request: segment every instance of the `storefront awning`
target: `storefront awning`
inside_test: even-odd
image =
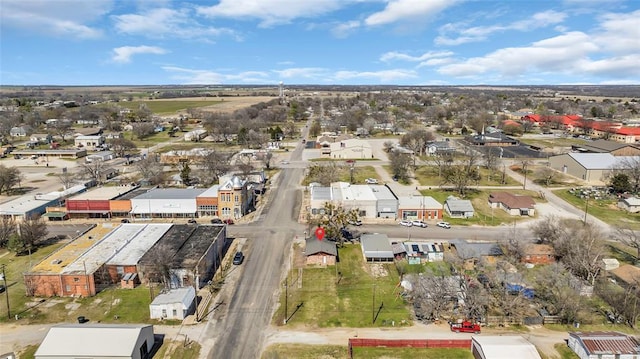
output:
[[[42,215],[42,217],[55,218],[63,218],[68,214],[65,212],[61,212],[55,211],[53,212],[48,212]]]

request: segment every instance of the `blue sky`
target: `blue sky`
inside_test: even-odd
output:
[[[150,0],[0,0],[0,85],[151,85],[174,84],[274,84],[390,85],[447,85],[640,84],[640,0],[518,0],[502,1],[480,0],[206,0],[182,1]]]

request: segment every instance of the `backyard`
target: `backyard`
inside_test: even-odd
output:
[[[412,325],[412,318],[410,310],[400,295],[398,272],[393,264],[369,264],[364,262],[359,244],[347,244],[339,250],[339,261],[336,267],[331,266],[324,268],[302,268],[302,278],[298,277],[299,270],[293,269],[288,278],[288,288],[281,293],[279,308],[274,317],[274,324],[283,325],[286,313],[288,326],[331,327],[372,327]],[[285,292],[289,296],[285,302]]]

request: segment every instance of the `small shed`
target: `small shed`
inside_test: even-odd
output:
[[[335,242],[324,240],[319,240],[313,236],[306,239],[305,249],[306,261],[306,265],[320,265],[324,266],[337,264],[336,263],[338,253]]]
[[[194,287],[184,287],[170,290],[157,296],[150,305],[150,319],[175,319],[182,320],[190,314],[194,313],[196,294]]]
[[[611,331],[596,331],[592,332],[569,332],[568,345],[577,355],[581,359],[596,359],[605,358],[628,359],[635,359],[640,357],[640,343],[637,338],[631,336],[623,333]]]
[[[618,260],[614,258],[604,258],[600,261],[602,261],[602,268],[606,271],[610,271],[619,268],[620,264]]]
[[[622,198],[618,201],[617,206],[622,209],[628,212],[632,213],[636,213],[640,212],[640,198],[634,197],[629,197],[627,198]]]
[[[394,260],[394,252],[391,244],[386,234],[372,233],[374,234],[363,234],[360,239],[361,243],[361,246],[365,260],[369,262],[390,262]]]
[[[121,280],[121,288],[126,289],[134,289],[140,282],[139,278],[137,273],[126,273]]]

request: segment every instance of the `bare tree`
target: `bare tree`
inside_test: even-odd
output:
[[[159,244],[151,248],[148,255],[149,259],[148,263],[152,264],[146,269],[145,277],[149,283],[161,283],[166,289],[171,288],[171,271],[172,267],[171,265],[174,252],[170,246],[166,244]]]
[[[107,142],[111,150],[119,157],[124,157],[125,155],[130,153],[137,148],[134,142],[131,141],[122,137],[110,139]]]
[[[135,162],[135,167],[141,175],[143,179],[148,181],[153,184],[159,184],[164,182],[165,176],[163,165],[159,160],[157,156],[148,156],[140,161]]]
[[[16,185],[20,183],[23,178],[22,173],[15,167],[7,167],[0,163],[0,194],[10,192]]]
[[[560,263],[554,263],[541,268],[539,274],[535,276],[535,281],[534,286],[536,293],[536,297],[545,304],[545,309],[552,315],[560,316],[564,323],[571,323],[578,320],[580,311],[584,306],[584,300],[574,284],[576,280]]]
[[[343,166],[342,166],[335,162],[331,161],[332,162],[316,163],[312,163],[308,168],[308,177],[311,182],[317,182],[324,186],[329,186],[332,182],[336,182],[340,177],[344,170]]]
[[[409,166],[412,160],[412,156],[397,150],[392,150],[389,154],[389,158],[392,172],[395,177],[400,180],[406,182],[409,180],[410,174],[409,170]]]
[[[9,243],[9,248],[19,255],[23,255],[32,251],[36,247],[37,243],[47,235],[48,231],[46,225],[40,216],[26,218],[26,219],[18,224],[18,236],[12,237]]]
[[[16,234],[17,229],[15,220],[11,217],[2,216],[0,219],[0,248],[5,248],[9,242],[12,236]]]
[[[457,294],[460,290],[457,279],[453,276],[448,275],[442,272],[428,272],[419,276],[415,276],[411,282],[412,286],[412,297],[414,309],[417,317],[428,320],[439,320],[444,315],[448,314],[453,308],[454,301],[457,301]]]
[[[627,175],[630,183],[633,188],[633,193],[637,193],[640,189],[640,158],[636,156],[632,157],[623,157],[618,163],[613,172],[621,172]]]
[[[52,123],[47,125],[48,132],[52,135],[56,135],[60,137],[63,143],[66,141],[65,138],[69,134],[72,129],[71,123],[69,120],[59,119]]]
[[[640,233],[634,230],[627,226],[618,226],[614,232],[614,237],[622,243],[626,245],[635,249],[636,251],[636,260],[640,260]]]
[[[544,167],[542,168],[541,168],[538,175],[541,177],[547,187],[551,185],[554,181],[558,173],[558,172],[553,169],[549,167]]]
[[[327,239],[336,241],[340,246],[343,245],[345,239],[343,235],[342,229],[346,227],[349,222],[356,221],[358,220],[358,209],[353,209],[347,210],[341,205],[336,205],[330,202],[325,202],[323,209],[312,221],[322,226],[325,231],[325,235]]]
[[[230,155],[227,153],[211,150],[204,155],[199,163],[199,168],[203,182],[208,184],[213,183],[217,183],[220,177],[229,171],[231,167],[230,160]]]
[[[107,169],[104,161],[100,160],[94,160],[90,162],[85,162],[80,165],[82,172],[87,179],[94,181],[98,184],[102,183],[102,180],[106,170]]]
[[[610,321],[614,322],[622,321],[632,328],[636,328],[637,322],[640,317],[640,302],[639,298],[640,294],[638,290],[640,286],[640,278],[633,278],[631,283],[627,283],[624,288],[604,280],[596,287],[596,294],[611,306],[612,312],[605,313]]]
[[[66,168],[63,168],[62,172],[59,174],[57,176],[63,186],[64,190],[69,188],[75,183],[79,180],[78,179],[75,173],[73,173]]]
[[[267,151],[262,158],[262,161],[267,170],[269,170],[270,169],[271,161],[273,157],[273,153],[271,151]]]
[[[142,122],[140,123],[136,123],[132,124],[132,132],[136,137],[136,138],[140,140],[145,138],[149,136],[154,133],[154,124],[149,122]]]

